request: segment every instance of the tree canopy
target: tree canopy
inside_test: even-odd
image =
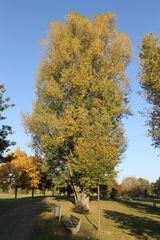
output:
[[[150,105],[151,106],[148,110],[146,114],[147,118],[147,124],[149,128],[149,134],[152,138],[154,147],[159,149],[160,145],[160,37],[155,36],[152,34],[148,34],[143,38],[141,46],[140,58],[141,62],[140,79],[140,83],[143,90],[143,93],[144,97]]]
[[[131,197],[137,197],[141,196],[146,197],[150,194],[151,194],[151,186],[150,182],[146,179],[142,178],[138,178],[138,179],[134,177],[125,177],[120,185],[118,185],[118,192],[120,196],[127,195]]]
[[[6,153],[9,149],[10,146],[15,144],[15,143],[9,140],[8,141],[8,136],[13,133],[11,127],[7,125],[3,125],[3,123],[0,127],[0,163],[5,161],[7,160]],[[13,106],[14,105],[9,103],[10,99],[8,97],[6,98],[4,97],[5,91],[6,91],[4,86],[2,85],[0,85],[0,121],[2,121],[6,119],[6,118],[3,114],[6,109]]]
[[[153,183],[152,184],[153,191],[154,193],[159,195],[160,193],[160,176],[156,181],[157,182]]]
[[[0,166],[0,185],[4,188],[6,189],[10,187],[15,189],[15,198],[17,198],[17,192],[18,188],[27,189],[32,189],[39,188],[39,185],[41,181],[41,164],[38,158],[36,157],[28,157],[27,154],[19,149],[16,150],[16,151],[10,154],[12,159],[10,162],[4,163]]]
[[[104,183],[114,178],[116,173],[115,168],[119,162],[126,145],[122,120],[123,117],[129,114],[127,95],[128,93],[128,79],[125,73],[125,70],[130,61],[131,54],[130,39],[123,33],[118,33],[115,17],[112,13],[99,15],[90,21],[87,17],[82,16],[74,12],[69,15],[64,23],[51,23],[49,34],[47,38],[47,50],[38,72],[38,77],[36,85],[37,95],[37,99],[33,106],[33,114],[25,114],[24,119],[26,130],[31,134],[33,147],[37,151],[42,154],[55,175],[61,173],[65,173],[65,178],[70,182],[72,186],[78,186],[81,190],[87,188],[91,185]]]

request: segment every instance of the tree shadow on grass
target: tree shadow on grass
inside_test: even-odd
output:
[[[53,211],[50,211],[56,206],[55,203],[52,207],[50,206],[46,206],[45,203],[44,203],[41,209],[41,212],[36,220],[34,225],[33,232],[32,236],[30,240],[76,240],[89,240],[87,239],[93,240],[97,240],[99,239],[95,238],[91,232],[84,228],[83,223],[82,223],[80,231],[77,234],[73,235],[68,231],[66,229],[62,223],[54,216]]]
[[[26,201],[26,198],[23,198],[19,199],[0,199],[0,216],[7,213],[8,212],[14,208],[26,203],[27,199]]]
[[[149,204],[151,205],[146,204],[142,202],[131,201],[123,200],[119,200],[121,203],[122,204],[128,207],[133,208],[143,213],[147,213],[151,214],[160,215],[160,208],[158,207],[156,207],[156,208],[152,206],[152,203]]]
[[[153,238],[157,240],[160,240],[160,222],[153,220],[149,218],[141,217],[129,214],[122,213],[114,211],[112,211],[106,210],[108,211],[104,211],[104,215],[107,219],[111,219],[118,223],[119,227],[123,229],[129,231],[128,235],[129,234],[137,237],[137,239],[143,240],[147,240],[151,238]]]
[[[7,199],[9,198],[5,199],[6,198],[0,199],[0,216],[1,216],[5,214],[22,205],[26,204],[30,202],[34,202],[44,199],[44,197],[38,196],[37,196],[33,198],[31,197],[26,197],[15,199]]]
[[[75,205],[72,209],[73,212],[80,214],[85,216],[86,220],[90,223],[93,228],[97,230],[97,227],[94,223],[94,221],[93,223],[89,217],[90,213],[90,211],[86,210],[86,211],[76,206]]]

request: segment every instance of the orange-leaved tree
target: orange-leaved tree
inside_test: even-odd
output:
[[[0,165],[0,187],[4,190],[8,190],[9,187],[11,182],[10,169],[10,163],[8,162],[6,163],[4,163]]]
[[[22,188],[23,189],[25,188],[32,189],[32,197],[34,194],[34,189],[37,188],[40,182],[41,175],[40,172],[41,172],[40,167],[40,163],[36,158],[32,157],[28,157],[27,154],[19,149],[18,148],[15,152],[11,153],[11,156],[13,160],[11,162],[5,163],[0,167],[0,182],[3,187],[8,188],[10,187],[15,189],[15,199],[17,198],[18,188]]]
[[[11,155],[13,159],[10,163],[9,165],[9,169],[10,183],[11,187],[14,188],[15,192],[15,200],[17,197],[18,188],[23,188],[25,187],[27,178],[25,169],[27,157],[27,154],[19,149],[18,149],[13,153]]]
[[[27,188],[32,189],[32,197],[34,197],[34,192],[35,188],[38,188],[40,183],[41,183],[42,172],[41,169],[41,163],[39,158],[37,157],[29,157],[26,162],[26,165],[25,169],[27,176]]]

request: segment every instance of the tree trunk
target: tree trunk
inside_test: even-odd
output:
[[[15,199],[17,199],[18,189],[17,185],[16,187],[15,185]]]
[[[81,192],[83,193],[78,194],[78,204],[77,205],[82,212],[89,212],[90,210],[89,201],[89,197],[85,192]]]
[[[74,196],[75,204],[81,211],[89,211],[89,196],[86,196],[88,195],[84,192],[83,192],[79,194],[79,190],[77,186],[76,186],[72,180],[73,176],[73,173],[69,163],[69,161],[67,165],[69,177],[69,180],[70,178],[69,183],[71,186],[72,187]],[[71,154],[72,156],[72,153]]]
[[[73,184],[74,183],[70,181],[71,186],[73,191],[74,196],[74,200],[75,204],[79,211],[83,212],[87,212],[90,211],[89,201],[89,197],[83,190],[80,194],[80,189],[76,186]]]
[[[100,190],[98,185],[97,189],[98,203],[98,214],[97,225],[97,229],[99,232],[100,228]]]
[[[43,191],[44,194],[44,198],[46,195],[46,189],[44,187],[44,193]]]
[[[76,206],[78,203],[78,196],[76,187],[72,181],[70,181],[71,186],[73,191],[74,197],[74,201]]]
[[[32,188],[32,198],[34,198],[34,194],[35,190],[36,189]]]
[[[70,166],[69,161],[67,164],[69,179],[69,183],[71,186],[73,191],[75,203],[77,205],[78,200],[77,195],[76,188],[73,181],[72,180],[73,175],[72,170]]]
[[[55,188],[52,188],[52,197],[56,196],[55,195]]]

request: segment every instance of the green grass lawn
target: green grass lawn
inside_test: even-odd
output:
[[[13,190],[12,192],[8,193],[6,193],[0,192],[0,199],[14,199],[15,197]],[[25,198],[30,198],[31,196],[31,191],[29,191],[26,195],[25,191],[20,191],[22,190],[18,191],[17,199],[18,197],[18,199]],[[44,196],[44,194],[40,191],[37,192],[33,195],[36,197],[40,196]],[[46,191],[46,196],[51,196],[52,194],[52,192],[50,191]]]
[[[137,239],[142,240],[160,240],[160,204],[157,204],[158,208],[153,208],[152,203],[148,202],[140,201],[131,201],[127,200],[115,201],[101,201],[101,231],[97,232],[96,228],[97,226],[97,210],[98,206],[96,201],[91,201],[90,205],[91,207],[91,212],[87,215],[80,214],[74,211],[74,204],[62,198],[60,199],[54,199],[50,197],[46,197],[44,201],[43,205],[39,211],[37,218],[34,225],[33,231],[32,240],[71,240],[69,239],[82,240],[90,239],[93,240],[133,240]],[[80,232],[75,235],[71,235],[58,220],[54,215],[54,210],[55,206],[61,206],[62,210],[62,214],[64,218],[68,218],[71,213],[81,218],[81,223],[82,221]],[[29,200],[31,194],[20,194],[17,200],[14,200],[14,194],[0,194],[0,215],[5,214],[13,208],[24,203]]]
[[[91,212],[87,215],[85,215],[74,212],[74,205],[70,202],[66,200],[59,200],[48,198],[46,198],[42,209],[35,222],[32,240],[68,240],[73,239],[78,240],[84,240],[88,239],[95,240],[133,240],[137,239],[152,240],[156,240],[160,239],[160,207],[154,209],[151,204],[145,202],[135,201],[101,201],[101,231],[97,232],[96,228],[97,224],[97,201],[91,201]],[[62,210],[62,214],[66,219],[71,213],[81,218],[82,222],[80,232],[75,235],[72,235],[66,231],[62,224],[58,222],[54,215],[54,206],[61,206]]]

